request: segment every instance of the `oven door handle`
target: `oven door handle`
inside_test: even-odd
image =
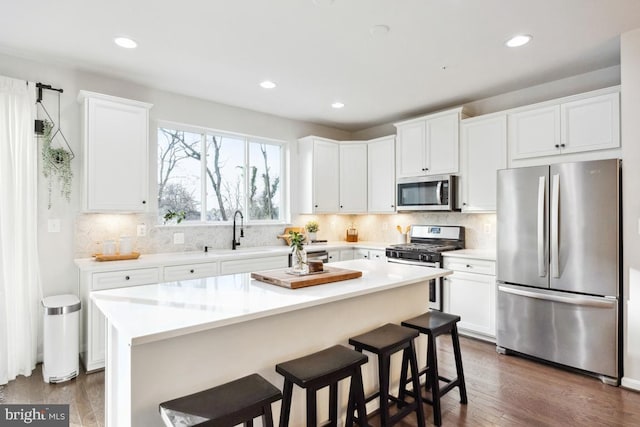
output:
[[[425,267],[439,268],[439,263],[424,262],[418,261],[413,261],[398,259],[392,258],[388,258],[388,262],[390,263],[394,263],[410,265]]]

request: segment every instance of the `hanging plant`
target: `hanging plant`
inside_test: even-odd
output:
[[[53,181],[56,179],[60,187],[60,194],[70,203],[71,187],[73,175],[71,167],[71,160],[74,156],[73,153],[63,148],[54,148],[52,144],[54,135],[52,134],[53,124],[49,121],[45,119],[43,131],[43,144],[42,151],[43,169],[42,171],[45,178],[48,178],[48,209],[50,209],[52,204],[52,197]]]

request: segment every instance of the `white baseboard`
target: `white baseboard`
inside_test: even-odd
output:
[[[625,388],[631,389],[636,391],[640,391],[640,380],[630,378],[626,377],[623,377],[621,381],[621,386]]]

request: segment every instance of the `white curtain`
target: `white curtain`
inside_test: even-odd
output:
[[[0,76],[0,384],[4,384],[20,375],[29,376],[36,365],[40,311],[39,305],[42,293],[40,281],[37,245],[37,213],[38,143],[34,136],[35,89],[33,83],[28,84],[24,81]]]

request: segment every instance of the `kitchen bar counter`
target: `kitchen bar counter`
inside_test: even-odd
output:
[[[161,425],[157,407],[160,402],[208,388],[253,372],[259,373],[281,388],[283,379],[275,373],[275,364],[337,344],[346,344],[349,337],[389,322],[396,323],[424,312],[427,307],[429,279],[451,274],[446,270],[358,260],[330,264],[339,267],[363,271],[363,276],[357,279],[292,290],[252,280],[248,273],[93,292],[91,298],[107,319],[106,426]],[[292,410],[292,425],[304,425],[304,394],[297,389]],[[375,361],[365,366],[365,386],[370,392],[376,384]],[[341,397],[346,404],[346,388],[341,388]],[[424,354],[424,343],[419,343],[419,353]],[[279,415],[279,403],[274,408],[274,416]]]

